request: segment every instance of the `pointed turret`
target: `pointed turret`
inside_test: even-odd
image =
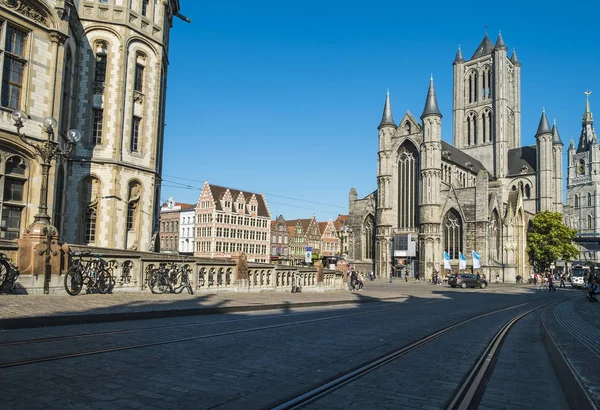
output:
[[[553,127],[552,126],[553,141],[553,145],[564,145],[561,139],[558,129],[556,125],[556,120],[554,120]]]
[[[543,110],[538,129],[535,136],[536,138],[541,135],[546,134],[551,134],[552,132],[544,110]]]
[[[390,99],[389,90],[387,92],[382,119],[380,124],[377,129],[379,129],[385,126],[391,126],[396,127],[396,125],[393,118]]]
[[[453,65],[455,65],[464,62],[464,59],[461,50],[460,46],[459,46],[457,51],[455,59],[453,63]]]
[[[514,48],[510,59],[511,59],[512,64],[516,66],[521,66],[521,64],[519,60],[518,59],[517,54],[515,49]]]
[[[428,93],[424,109],[420,119],[422,119],[427,116],[434,115],[438,115],[436,116],[442,117],[442,116],[439,110],[434,88],[433,77],[431,77],[430,82]]]
[[[494,49],[502,49],[506,50],[507,48],[504,42],[502,37],[501,32],[499,32],[498,36]]]
[[[484,38],[471,58],[472,59],[473,59],[487,55],[492,53],[493,49],[494,49],[494,45],[491,41],[486,33],[484,37]]]
[[[589,96],[592,93],[588,91],[586,92],[585,93],[586,97],[586,101],[585,110],[582,121],[585,124],[589,123],[593,123],[593,118],[592,113],[590,109]]]
[[[570,142],[568,149],[571,150],[573,150],[575,148],[574,143],[573,137],[572,139],[571,137]]]
[[[593,116],[590,107],[589,99],[590,91],[585,91],[586,98],[585,109],[582,120],[582,130],[578,145],[577,152],[583,152],[588,150],[590,146],[594,141],[595,137],[595,132],[593,122]]]

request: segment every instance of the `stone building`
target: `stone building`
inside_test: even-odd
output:
[[[271,262],[283,265],[290,265],[290,234],[287,228],[285,219],[281,214],[277,219],[271,221],[271,256],[270,258]]]
[[[159,196],[161,173],[169,33],[175,15],[179,15],[179,1],[114,0],[98,1],[66,0],[1,0],[0,7],[2,58],[2,87],[0,93],[0,143],[1,171],[7,178],[2,203],[3,238],[10,239],[20,237],[33,219],[40,197],[40,160],[35,151],[17,137],[10,115],[13,110],[20,109],[29,116],[22,131],[33,142],[41,143],[47,137],[41,124],[44,117],[53,117],[58,121],[53,137],[61,146],[69,129],[78,129],[83,137],[67,160],[59,157],[52,164],[49,178],[48,210],[64,241],[113,248],[146,249],[151,245],[152,234],[158,230]]]
[[[593,117],[590,107],[589,98],[590,92],[586,92],[586,99],[585,108],[582,120],[582,131],[577,146],[572,139],[567,152],[567,189],[565,209],[565,221],[571,228],[576,229],[580,237],[590,237],[589,241],[579,243],[583,245],[581,259],[600,262],[600,246],[594,239],[600,238],[600,190],[599,186],[600,180],[600,148],[593,124]]]
[[[180,214],[179,254],[188,255],[193,255],[195,248],[195,204],[182,204]]]
[[[264,195],[210,184],[206,181],[203,186],[196,208],[195,239],[196,248],[193,256],[215,258],[231,258],[233,253],[240,252],[246,254],[249,262],[269,262],[271,227],[270,212]]]
[[[375,270],[377,277],[388,277],[394,267],[410,263],[420,277],[429,279],[433,272],[443,270],[443,254],[448,251],[453,268],[458,268],[459,254],[463,253],[471,266],[471,250],[481,255],[481,273],[511,282],[519,275],[529,274],[530,267],[526,250],[526,233],[530,220],[536,212],[546,210],[562,212],[562,144],[557,128],[551,129],[544,111],[537,130],[525,130],[536,138],[536,146],[521,146],[520,63],[514,50],[510,58],[501,34],[493,44],[486,34],[470,59],[465,60],[459,48],[453,63],[454,73],[452,131],[452,145],[442,140],[442,116],[438,106],[432,78],[419,122],[408,110],[398,124],[394,121],[389,93],[386,98],[382,120],[379,126],[377,190],[360,199],[353,188],[349,195],[350,220],[349,259],[361,271]],[[418,239],[416,260],[399,259],[392,254],[393,239],[409,235]]]
[[[320,248],[321,252],[320,256],[340,256],[340,240],[333,220],[329,220],[328,222],[319,222],[318,224],[321,235],[321,241]]]
[[[160,253],[178,253],[180,218],[180,212],[182,208],[181,204],[174,202],[173,198],[169,198],[167,202],[162,205],[160,212],[160,227],[159,231],[160,247]]]
[[[314,214],[313,217],[309,219],[299,219],[286,221],[287,226],[290,233],[290,258],[293,266],[301,266],[306,264],[306,248],[311,246],[313,259],[320,256],[321,239],[321,235],[316,217]]]

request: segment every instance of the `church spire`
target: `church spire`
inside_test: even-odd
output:
[[[379,129],[385,126],[391,126],[396,127],[396,125],[393,118],[390,99],[389,90],[388,90],[386,95],[386,99],[384,107],[384,109],[381,122],[377,129]]]
[[[593,123],[593,117],[590,108],[589,100],[589,96],[591,93],[591,91],[586,91],[585,93],[586,97],[586,101],[585,110],[582,122],[585,124],[589,123]]]
[[[464,59],[461,50],[460,46],[459,46],[457,51],[455,59],[453,63],[453,65],[455,65],[464,62]]]
[[[521,64],[519,60],[518,59],[517,54],[515,49],[513,49],[512,55],[510,59],[513,64],[513,65],[517,66],[521,66]]]
[[[590,145],[597,140],[593,124],[593,116],[590,108],[589,97],[592,91],[585,91],[586,98],[586,102],[585,109],[582,120],[582,129],[577,150],[577,152],[583,152],[588,150]]]
[[[541,135],[546,134],[552,134],[552,130],[551,129],[545,113],[545,109],[544,109],[541,117],[537,132],[536,133],[536,138]]]
[[[439,110],[433,82],[433,78],[431,75],[429,88],[427,97],[424,109],[421,118],[432,115],[436,115],[442,117],[442,116]]]
[[[501,32],[499,32],[498,36],[494,49],[502,49],[506,50],[507,48],[504,42],[502,37]]]
[[[564,145],[561,139],[558,129],[556,125],[556,120],[554,120],[554,123],[552,128],[553,140],[553,145]]]

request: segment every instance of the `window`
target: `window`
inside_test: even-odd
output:
[[[443,224],[444,241],[443,243],[444,247],[452,259],[458,259],[462,246],[462,224],[461,217],[455,209],[449,210],[444,219]]]
[[[96,212],[94,208],[89,208],[86,213],[85,228],[85,237],[84,239],[85,243],[95,243],[96,223]]]
[[[147,16],[148,8],[148,0],[142,0],[142,7],[141,12],[142,16]]]
[[[104,43],[100,43],[97,48],[95,60],[95,68],[94,81],[98,83],[104,83],[106,79],[107,57],[106,51]]]
[[[92,141],[93,144],[102,144],[102,136],[103,114],[103,109],[93,109],[93,118]]]
[[[0,51],[3,58],[2,69],[1,105],[14,110],[20,108],[20,103],[23,84],[24,73],[26,64],[25,55],[26,42],[28,33],[20,30],[10,25],[5,23],[5,34],[4,49]]]
[[[405,229],[409,229],[417,226],[418,186],[419,181],[418,158],[418,153],[416,148],[411,142],[406,142],[401,146],[398,165],[398,202],[399,206],[398,221],[398,227]]]
[[[132,121],[131,140],[131,146],[130,148],[131,152],[138,152],[139,144],[139,137],[141,118],[137,117],[134,116]]]
[[[588,224],[587,228],[591,230],[592,228],[593,230],[593,219],[591,215],[588,215],[587,220],[587,224]]]
[[[579,207],[579,197],[580,196],[576,195],[574,197],[574,207],[577,208]]]
[[[20,231],[21,213],[25,203],[25,188],[27,168],[23,159],[18,156],[12,156],[6,161],[5,168],[5,174],[0,176],[3,186],[3,195],[1,205],[1,211],[2,215],[1,222],[2,229],[0,232],[0,238],[5,239],[19,239]]]
[[[134,90],[138,92],[143,92],[143,86],[144,70],[144,66],[140,64],[136,64],[135,71],[134,86]]]
[[[590,207],[592,206],[592,195],[593,194],[589,193],[587,195],[587,206]]]
[[[128,204],[127,215],[127,223],[126,227],[128,231],[133,230],[134,222],[134,217],[135,205],[134,203],[130,203]]]

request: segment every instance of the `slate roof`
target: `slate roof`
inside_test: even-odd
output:
[[[508,152],[508,175],[511,176],[523,174],[521,171],[525,165],[528,167],[527,174],[537,172],[537,148],[535,144],[531,146],[527,146],[511,149]]]
[[[230,188],[209,184],[215,203],[216,210],[223,211],[220,201],[228,190],[230,191],[232,198],[232,202],[235,204],[240,193],[241,193],[245,200],[245,203],[248,204],[252,196],[255,195],[257,202],[257,216],[270,218],[269,212],[267,208],[266,204],[262,195],[258,193],[254,193],[246,191],[242,191]],[[244,214],[249,214],[248,206],[244,206]]]
[[[478,58],[492,53],[494,49],[494,45],[486,34],[484,38],[471,58],[472,59]]]
[[[453,146],[445,141],[441,140],[442,147],[442,151],[447,151],[451,155],[443,157],[453,163],[465,169],[470,169],[465,164],[470,162],[472,165],[472,169],[476,174],[481,170],[486,170],[486,169],[481,162]]]

